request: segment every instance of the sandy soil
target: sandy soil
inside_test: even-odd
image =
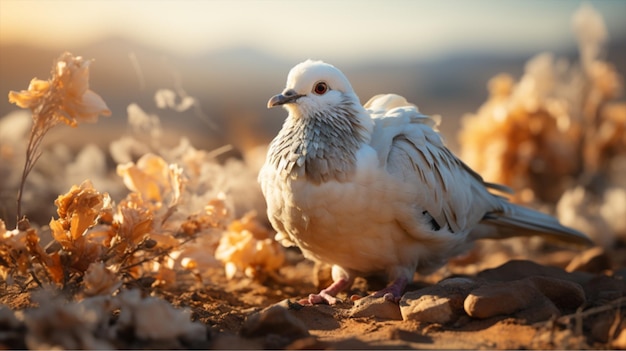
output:
[[[416,277],[399,304],[363,298],[385,283],[379,279],[357,279],[351,290],[338,296],[344,301],[337,305],[302,305],[296,302],[327,282],[327,269],[304,259],[297,250],[288,250],[287,263],[276,277],[254,280],[238,275],[228,281],[221,269],[216,268],[208,285],[192,281],[184,288],[172,290],[136,286],[145,293],[168,301],[177,308],[188,308],[191,312],[191,319],[205,326],[207,337],[201,341],[190,339],[167,343],[139,338],[131,333],[120,336],[113,346],[120,348],[306,349],[604,349],[626,348],[626,299],[626,249],[619,243],[613,251],[594,248],[584,251],[560,250],[544,245],[534,245],[524,254],[519,253],[521,245],[513,239],[502,243],[487,243],[480,245],[468,255],[451,261],[447,266],[427,277]],[[430,299],[452,297],[443,305],[452,306],[447,313],[423,317],[403,317],[399,309],[407,306],[408,296],[432,291]],[[15,311],[37,307],[29,292],[20,292],[13,286],[3,292],[0,301]],[[29,325],[14,327],[0,334],[0,349],[25,348]],[[504,310],[493,309],[497,302],[489,302],[479,310],[468,307],[468,294],[485,298],[491,295],[505,305]],[[453,285],[445,282],[473,282],[472,288],[455,295],[439,288]],[[540,292],[523,301],[534,288],[523,284],[534,281]]]
[[[542,301],[536,298],[512,313],[496,314],[486,318],[471,318],[464,310],[457,311],[451,320],[444,323],[404,320],[392,311],[399,306],[383,302],[383,307],[366,309],[365,313],[358,313],[354,296],[363,296],[380,287],[383,282],[358,279],[350,291],[340,296],[345,301],[338,305],[303,306],[294,302],[316,289],[313,278],[324,274],[315,274],[318,269],[308,262],[300,261],[285,267],[281,273],[290,284],[271,282],[261,285],[251,282],[229,282],[226,288],[238,300],[230,306],[242,305],[231,311],[224,311],[222,320],[208,322],[217,330],[214,346],[220,348],[234,348],[345,349],[556,349],[624,348],[625,304],[626,287],[623,249],[608,253],[596,248],[580,253],[573,251],[536,252],[530,258],[517,255],[497,244],[485,244],[462,259],[451,262],[448,266],[428,277],[417,277],[405,294],[434,287],[447,277],[466,277],[480,281],[479,286],[483,287],[498,282],[514,297],[525,294],[521,291],[516,291],[515,284],[526,279],[538,276],[573,282],[584,289],[584,300],[578,307],[566,305],[572,295],[566,291],[558,292],[549,297],[559,308],[547,313]],[[557,267],[566,265],[573,273]],[[223,308],[218,299],[214,308]],[[487,251],[492,251],[493,255],[483,255]],[[623,267],[614,270],[608,266]],[[502,296],[498,299],[506,300],[508,296]]]

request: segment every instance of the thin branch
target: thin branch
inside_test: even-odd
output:
[[[36,122],[39,118],[33,118],[34,123],[31,129],[29,140],[26,152],[26,158],[21,178],[17,196],[17,221],[19,222],[22,218],[22,199],[26,180],[28,176],[41,156],[42,155],[39,149],[44,136],[56,123],[51,123],[44,125],[40,131]]]
[[[606,304],[588,309],[584,311],[578,311],[574,313],[562,316],[554,320],[545,321],[534,324],[535,327],[540,327],[549,323],[555,322],[563,324],[567,323],[573,319],[579,320],[579,321],[586,317],[604,312],[609,311],[616,308],[619,309],[625,306],[626,301],[626,297],[622,297],[615,300],[611,301]]]

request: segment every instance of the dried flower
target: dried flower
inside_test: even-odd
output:
[[[16,273],[25,274],[31,266],[26,239],[26,232],[16,230],[7,231],[4,221],[0,220],[0,278],[5,281],[12,282],[12,276]]]
[[[284,261],[284,252],[281,246],[276,241],[271,238],[271,233],[255,219],[256,215],[254,212],[250,212],[240,220],[233,221],[223,236],[215,252],[215,257],[225,263],[226,275],[228,279],[232,279],[238,270],[242,270],[248,277],[255,278],[264,273],[273,273],[283,265]]]
[[[170,206],[175,205],[180,199],[184,184],[182,173],[182,169],[176,165],[168,165],[167,162],[160,157],[151,153],[147,153],[140,158],[135,165],[133,162],[118,165],[117,172],[123,179],[126,186],[131,190],[140,193],[144,199],[161,203],[167,195],[171,196],[170,202]]]
[[[45,96],[50,90],[50,82],[41,80],[35,78],[31,80],[29,85],[28,90],[19,92],[10,91],[9,96],[9,102],[17,105],[22,108],[28,108],[32,110],[39,109],[43,104],[43,100]]]
[[[528,203],[556,204],[562,195],[577,182],[584,186],[593,179],[607,176],[612,157],[626,154],[626,141],[623,137],[626,123],[619,118],[619,108],[611,108],[610,99],[618,97],[622,92],[621,77],[612,65],[602,60],[602,54],[607,37],[606,29],[600,15],[589,5],[583,5],[573,18],[579,41],[581,69],[567,64],[548,53],[539,54],[527,62],[524,76],[516,83],[507,75],[496,76],[489,83],[490,96],[476,114],[465,116],[459,138],[463,159],[488,181],[506,184],[518,192],[513,200]]]
[[[117,212],[114,216],[114,223],[115,233],[110,242],[109,246],[118,252],[118,256],[122,256],[137,249],[142,242],[148,238],[153,226],[153,212],[145,205],[139,193],[130,193],[117,207]]]
[[[55,203],[59,217],[58,223],[66,230],[69,230],[69,240],[75,240],[84,235],[85,231],[89,228],[97,224],[97,221],[103,211],[111,210],[111,199],[107,193],[99,193],[93,186],[90,180],[86,180],[79,186],[74,185],[67,194],[58,196]],[[54,238],[63,244],[66,239],[62,238]]]
[[[46,81],[35,79],[31,80],[28,90],[17,92],[9,91],[9,101],[21,107],[31,109],[33,121],[26,154],[26,158],[17,200],[17,213],[18,221],[21,217],[21,199],[26,178],[34,166],[40,155],[39,146],[45,135],[50,129],[60,123],[64,123],[73,127],[77,126],[79,122],[95,122],[99,115],[110,115],[110,111],[101,97],[89,89],[89,65],[91,61],[78,57],[66,52],[61,55],[54,64],[51,74],[52,78]]]
[[[184,220],[180,226],[180,231],[188,236],[193,236],[197,234],[210,232],[214,230],[218,230],[221,231],[226,229],[228,225],[232,220],[230,212],[225,204],[224,199],[221,197],[211,199],[201,212],[191,214]]]
[[[109,295],[116,291],[121,286],[121,282],[118,276],[113,272],[107,268],[103,262],[95,262],[90,265],[85,273],[83,280],[85,287],[84,292],[86,296],[105,295]]]
[[[19,92],[11,91],[9,95],[9,101],[23,108],[27,108],[33,110],[33,118],[37,128],[44,129],[48,125],[54,125],[61,122],[74,127],[80,122],[96,122],[98,115],[110,115],[110,111],[101,97],[89,89],[89,66],[92,60],[85,60],[81,56],[76,57],[66,51],[57,60],[51,73],[53,77],[47,81],[36,79],[31,80],[28,90]]]
[[[104,248],[100,242],[87,235],[87,231],[98,224],[98,220],[102,214],[107,214],[111,207],[111,201],[107,193],[101,194],[94,189],[90,181],[86,180],[79,186],[73,186],[68,193],[58,197],[55,202],[59,218],[50,220],[50,229],[53,237],[61,246],[66,257],[66,266],[73,271],[85,272],[92,263],[99,259]]]

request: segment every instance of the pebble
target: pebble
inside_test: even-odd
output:
[[[251,314],[245,321],[241,329],[241,335],[248,338],[263,337],[269,338],[273,340],[279,337],[286,344],[298,339],[309,336],[308,330],[304,323],[293,315],[286,305],[289,305],[283,301],[277,304],[268,307],[258,312]]]
[[[398,304],[381,297],[366,296],[355,301],[354,304],[349,313],[350,317],[374,317],[391,320],[402,320],[402,315]]]
[[[464,314],[463,309],[463,302],[469,293],[478,286],[478,283],[468,278],[449,278],[433,286],[415,291],[405,293],[400,302],[400,309],[402,317],[405,321],[411,320],[423,322],[444,324],[457,319],[459,316]]]
[[[506,282],[494,282],[483,285],[473,290],[464,301],[464,310],[470,317],[484,319],[499,315],[508,315],[540,306],[545,309],[545,319],[555,314],[560,315],[561,310],[572,311],[585,303],[585,293],[582,287],[577,283],[553,277],[539,276],[532,276],[527,278]],[[526,319],[537,320],[543,318],[535,314]]]
[[[467,297],[464,302],[464,310],[470,317],[484,319],[499,315],[509,315],[528,307],[540,300],[544,296],[527,280],[517,280],[510,282],[501,282],[486,284],[472,291]]]

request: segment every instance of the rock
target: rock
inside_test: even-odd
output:
[[[626,296],[626,281],[620,277],[612,277],[604,275],[598,275],[589,281],[587,284],[583,285],[588,302],[592,304],[600,304],[604,302],[611,301],[621,297]]]
[[[555,317],[561,316],[562,314],[555,304],[549,299],[544,297],[537,300],[537,302],[532,304],[526,308],[519,311],[513,314],[514,318],[518,320],[522,323],[531,324],[548,320]]]
[[[466,313],[470,316],[474,318],[486,319],[498,315],[509,315],[526,308],[546,297],[536,288],[532,282],[526,279],[516,280],[517,281],[491,283],[481,286],[471,292],[464,301],[464,308]]]
[[[451,306],[449,298],[435,295],[426,294],[413,298],[403,299],[401,302],[401,308],[402,318],[407,321],[412,320],[423,322],[445,324],[455,319],[456,315]]]
[[[433,323],[439,323],[444,324],[454,320],[460,315],[464,314],[463,309],[463,302],[470,291],[478,286],[478,283],[468,278],[450,278],[430,287],[405,293],[400,302],[400,310],[402,315],[402,319]]]
[[[556,278],[584,284],[594,277],[594,275],[586,272],[567,272],[561,268],[546,266],[527,260],[512,260],[496,268],[484,270],[477,275],[478,278],[490,281],[513,281],[522,279],[533,276],[543,276]]]
[[[376,298],[371,296],[366,296],[366,297],[356,300],[350,312],[350,317],[377,317],[382,319],[397,320],[402,320],[402,316],[398,304],[395,303],[388,300],[383,297]]]
[[[584,304],[586,300],[585,296],[585,292],[580,284],[562,279],[539,276],[527,277],[539,291],[556,305],[560,310],[564,310],[568,312],[574,311],[579,307]]]
[[[293,312],[284,307],[284,303],[278,303],[258,312],[254,313],[247,318],[241,329],[241,335],[247,338],[264,337],[266,346],[274,348],[275,347],[281,348],[298,339],[309,336],[308,330],[302,321],[292,315]]]
[[[484,285],[472,291],[465,300],[464,305],[465,310],[471,317],[484,319],[499,315],[507,315],[516,313],[520,311],[542,306],[545,311],[539,310],[524,318],[535,321],[549,318],[553,315],[560,315],[562,310],[569,312],[575,310],[585,302],[585,293],[582,287],[577,283],[557,278],[542,276],[534,276],[509,282],[497,282]]]
[[[571,272],[577,271],[581,272],[600,273],[606,270],[610,270],[612,267],[612,263],[611,259],[607,253],[603,248],[598,246],[586,250],[572,259],[566,268],[566,271]]]

